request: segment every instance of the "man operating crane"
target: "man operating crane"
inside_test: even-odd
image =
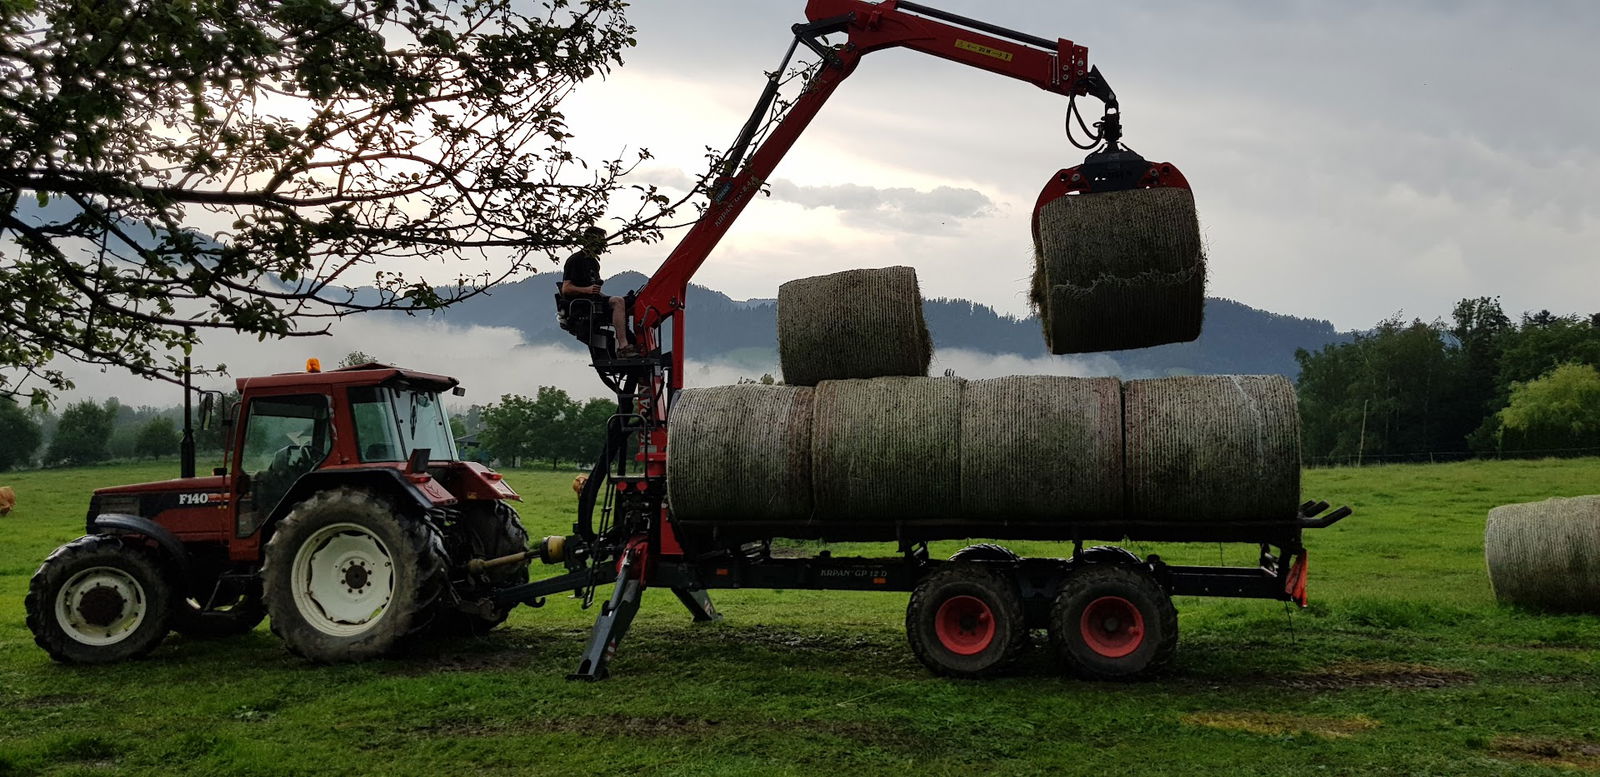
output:
[[[569,300],[583,298],[593,299],[597,304],[603,303],[609,306],[618,346],[617,355],[624,358],[638,355],[628,336],[626,323],[627,313],[625,300],[621,297],[607,296],[602,293],[599,257],[608,247],[606,230],[597,226],[592,226],[584,231],[580,250],[565,261],[561,291],[563,297]]]

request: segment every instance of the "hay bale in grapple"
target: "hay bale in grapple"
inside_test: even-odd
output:
[[[1498,601],[1538,610],[1600,613],[1600,495],[1571,498],[1554,498],[1539,502],[1500,506],[1489,511],[1485,532],[1485,553],[1492,587]]]
[[[1191,341],[1200,335],[1204,309],[1205,261],[1193,195],[1188,189],[1156,188],[1064,196],[1045,204],[1038,212],[1035,239],[1035,275],[1030,296],[1043,324],[1046,343],[1052,353],[1061,354],[1127,349]]]
[[[814,385],[824,380],[868,378],[887,376],[926,376],[933,349],[923,316],[922,301],[914,269],[898,267],[852,270],[787,282],[780,287],[776,315],[781,367],[785,382],[791,385]]]
[[[1123,496],[1122,387],[1117,378],[1082,378],[1047,376],[1013,376],[969,382],[964,390],[961,415],[961,505],[964,516],[976,520],[1021,523],[1072,520],[1114,520],[1122,517]]]
[[[1129,521],[1284,521],[1296,516],[1300,497],[1299,419],[1294,386],[1282,375],[1261,376],[1191,376],[1129,381],[1123,384],[1125,470]]]
[[[964,380],[949,378],[888,377],[869,380],[824,381],[816,387],[812,455],[814,501],[817,514],[830,520],[873,523],[907,520],[956,518],[960,516],[960,409]]]
[[[743,384],[681,391],[671,412],[668,448],[668,499],[676,518],[687,521],[806,521],[811,517],[812,505],[810,468],[813,388]]]

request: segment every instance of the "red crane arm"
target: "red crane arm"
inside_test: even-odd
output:
[[[825,61],[780,122],[737,172],[729,171],[713,185],[708,209],[634,298],[635,341],[655,349],[656,329],[672,318],[672,350],[671,388],[681,388],[684,352],[683,313],[688,282],[842,81],[852,73],[864,54],[887,48],[903,47],[1028,82],[1063,95],[1095,94],[1109,101],[1115,100],[1087,64],[1087,49],[1064,39],[1050,41],[901,0],[874,3],[861,0],[809,0],[806,13],[812,24],[794,26],[798,40],[822,53]],[[847,43],[827,49],[807,40],[808,35],[847,33]],[[734,157],[742,156],[742,149],[734,149]]]

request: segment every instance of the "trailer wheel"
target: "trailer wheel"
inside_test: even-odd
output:
[[[147,655],[167,635],[172,595],[165,573],[154,554],[114,536],[92,534],[63,545],[46,558],[32,578],[25,600],[26,620],[37,644],[55,660],[66,663],[107,663]]]
[[[931,574],[916,587],[908,605],[906,619],[907,636],[914,655],[935,674],[971,678],[989,676],[1003,670],[1021,653],[1028,637],[1022,601],[1015,584],[1003,574],[972,564],[950,564]]]
[[[371,494],[342,487],[314,495],[296,506],[277,527],[266,548],[263,572],[264,591],[272,629],[293,653],[318,662],[355,661],[384,655],[396,647],[403,637],[428,625],[435,600],[446,585],[444,551],[436,531],[427,521],[398,514],[388,503]]]
[[[1166,591],[1149,575],[1136,567],[1108,564],[1088,564],[1072,572],[1051,608],[1050,637],[1059,658],[1070,671],[1087,679],[1112,680],[1132,679],[1160,668],[1170,660],[1175,652],[1178,631],[1176,611]]]
[[[950,561],[991,561],[1012,562],[1019,561],[1020,557],[1016,553],[1005,547],[994,543],[978,543],[966,547],[958,551],[949,558]]]

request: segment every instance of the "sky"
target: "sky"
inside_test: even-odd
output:
[[[1085,46],[1121,98],[1127,143],[1151,160],[1175,163],[1193,185],[1210,259],[1208,293],[1276,312],[1330,320],[1339,330],[1364,329],[1389,316],[1444,318],[1463,297],[1498,296],[1507,311],[1597,312],[1600,275],[1600,107],[1594,81],[1600,70],[1600,2],[1412,2],[1130,2],[929,0],[944,9],[1047,38],[1065,37]],[[1083,159],[1063,135],[1066,99],[1020,82],[905,50],[869,54],[775,172],[770,198],[754,201],[694,280],[737,298],[771,298],[786,280],[853,267],[915,266],[925,296],[963,297],[1023,316],[1031,264],[1029,217],[1039,190],[1053,173]],[[639,177],[670,188],[702,170],[705,146],[727,147],[789,42],[789,26],[805,18],[802,0],[640,0],[629,11],[640,44],[607,80],[588,83],[564,105],[579,154],[599,159],[647,148],[656,158]],[[580,356],[529,346],[512,330],[459,330],[438,324],[353,321],[342,323],[333,337],[264,345],[220,336],[199,351],[200,359],[227,362],[233,376],[294,370],[310,355],[331,363],[353,348],[464,379],[475,403],[553,383],[586,397],[602,390]],[[1092,359],[1044,358],[1012,364],[954,352],[940,359],[971,377],[1016,373],[1087,374],[1105,369]],[[85,396],[119,395],[130,404],[171,404],[180,395],[164,384],[130,388],[127,377],[74,368]],[[676,241],[626,248],[607,256],[604,271],[654,272]],[[697,362],[690,385],[732,382],[749,368]],[[400,330],[409,346],[392,354]]]
[[[1330,320],[1341,329],[1367,328],[1388,316],[1444,318],[1462,297],[1499,296],[1508,311],[1596,312],[1600,233],[1600,111],[1594,80],[1600,73],[1600,4],[1589,2],[1091,2],[939,0],[935,6],[1046,38],[1065,37],[1083,45],[1120,95],[1128,143],[1147,158],[1177,164],[1194,188],[1211,261],[1208,292],[1268,310]],[[776,172],[771,200],[755,202],[695,280],[736,297],[771,297],[785,279],[852,267],[908,264],[917,268],[926,295],[967,297],[1010,313],[1025,314],[1032,203],[1050,174],[1083,158],[1062,136],[1065,99],[1023,83],[902,49],[869,54]],[[800,0],[645,2],[631,8],[640,43],[614,77],[581,92],[568,109],[581,143],[598,153],[647,146],[661,164],[649,172],[662,183],[700,169],[703,146],[728,144],[788,41],[788,26],[804,17]],[[654,270],[668,249],[658,246],[619,254],[606,269]]]

